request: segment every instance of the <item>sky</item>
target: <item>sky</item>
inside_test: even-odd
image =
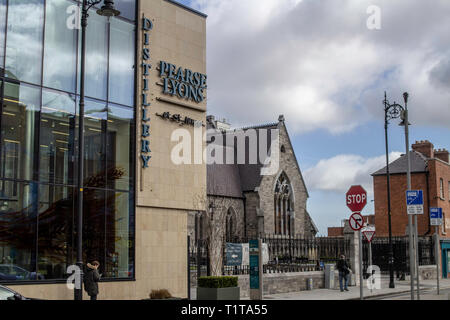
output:
[[[385,166],[384,112],[382,102],[386,91],[389,102],[403,104],[403,92],[409,92],[410,145],[419,140],[430,140],[438,148],[450,148],[450,34],[450,1],[444,0],[256,0],[178,0],[184,4],[207,14],[208,113],[226,119],[235,127],[278,121],[278,114],[284,114],[288,131],[310,196],[307,203],[307,208],[322,235],[326,235],[328,227],[341,225],[341,221],[351,214],[345,203],[345,194],[351,185],[361,184],[367,190],[369,201],[362,214],[374,214],[372,173]],[[392,161],[406,151],[404,132],[397,119],[389,123],[389,153]]]

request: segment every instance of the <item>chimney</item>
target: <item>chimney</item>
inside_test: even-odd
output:
[[[434,157],[439,159],[447,163],[449,163],[449,151],[445,149],[437,149],[439,150],[434,150]]]
[[[422,154],[426,157],[429,158],[433,158],[434,156],[434,145],[430,142],[427,140],[423,140],[425,141],[416,141],[416,143],[412,145],[412,148],[413,150]]]

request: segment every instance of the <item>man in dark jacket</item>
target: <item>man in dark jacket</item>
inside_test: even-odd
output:
[[[340,290],[342,293],[345,289],[345,291],[349,291],[348,288],[348,280],[350,272],[350,267],[348,263],[345,259],[345,258],[344,254],[343,256],[342,254],[340,259],[337,263],[337,268],[339,272],[339,280]]]
[[[99,262],[97,261],[93,261],[92,264],[88,263],[87,262],[87,267],[84,276],[84,280],[85,290],[92,300],[97,300],[97,296],[99,292],[98,283],[99,279],[100,281],[100,276],[98,272]]]

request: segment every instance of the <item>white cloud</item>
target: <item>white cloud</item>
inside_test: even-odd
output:
[[[436,0],[426,3],[421,0],[345,0],[341,1],[329,0],[194,0],[193,6],[208,14],[207,26],[208,80],[208,100],[209,112],[231,120],[237,126],[252,123],[273,121],[282,113],[289,119],[291,132],[295,134],[324,128],[332,133],[350,131],[369,120],[383,118],[382,103],[384,90],[388,91],[389,99],[400,102],[403,91],[410,91],[410,115],[415,124],[450,126],[450,115],[447,111],[450,103],[450,95],[448,75],[448,57],[450,50],[450,43],[442,40],[450,38],[450,1]],[[369,16],[366,11],[369,5],[380,6],[382,21],[381,30],[367,30],[366,21]]]
[[[351,155],[343,154],[327,159],[320,160],[315,166],[306,170],[304,174],[306,184],[309,189],[313,190],[332,191],[341,193],[345,193],[353,185],[362,185],[369,195],[373,195],[373,182],[371,174],[384,167],[386,163],[386,159],[385,155],[371,158],[366,158],[356,155]],[[401,156],[401,152],[391,152],[389,157],[391,162],[396,160]]]

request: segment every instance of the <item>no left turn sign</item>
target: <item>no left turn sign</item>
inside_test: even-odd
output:
[[[362,215],[359,213],[353,213],[350,218],[349,220],[349,224],[353,231],[358,231],[363,228],[364,224],[364,221]]]

